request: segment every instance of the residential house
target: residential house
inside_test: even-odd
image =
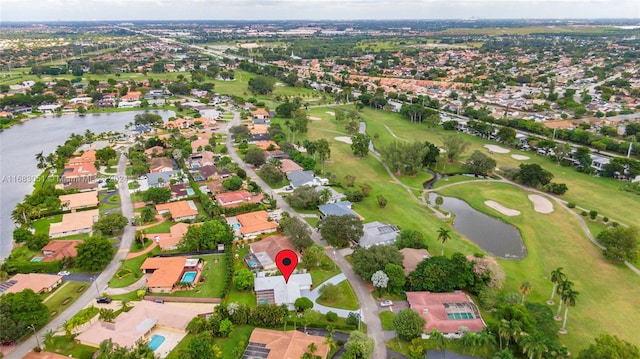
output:
[[[249,341],[242,358],[281,359],[296,359],[303,358],[308,351],[308,347],[312,345],[316,348],[314,355],[320,358],[326,358],[330,349],[326,342],[324,337],[315,335],[306,334],[296,330],[286,331],[281,331],[259,328],[255,328],[250,336]]]
[[[190,127],[192,123],[192,122],[183,118],[179,118],[172,121],[168,121],[163,124],[164,129],[185,129]]]
[[[49,238],[56,238],[78,234],[85,233],[91,233],[93,225],[99,218],[99,209],[90,210],[64,214],[63,214],[61,222],[54,223],[50,223]]]
[[[72,194],[64,195],[59,196],[60,201],[61,205],[63,211],[68,211],[75,212],[79,209],[97,207],[99,203],[98,196],[98,191],[91,191],[89,192],[81,192]]]
[[[206,146],[210,145],[209,140],[204,138],[199,138],[191,142],[192,153],[201,152]]]
[[[190,188],[188,184],[181,183],[178,183],[174,184],[170,184],[169,186],[171,190],[171,198],[172,200],[176,200],[183,199],[190,196],[194,194],[193,190]]]
[[[271,221],[269,215],[266,211],[262,210],[260,211],[252,212],[239,215],[236,218],[241,227],[240,228],[240,233],[244,238],[274,232],[278,229],[279,225],[276,221]]]
[[[123,102],[138,102],[142,97],[142,93],[138,91],[132,91],[130,92],[129,92],[123,96],[120,97],[121,104]]]
[[[275,261],[278,253],[283,250],[292,250],[298,254],[298,262],[301,262],[301,256],[286,236],[272,235],[261,240],[250,244],[250,252],[257,261],[261,268],[262,269],[268,271],[277,270],[277,266]]]
[[[203,151],[191,154],[188,161],[190,168],[197,168],[205,166],[213,166],[215,163],[215,154],[210,151]]]
[[[254,142],[254,145],[258,148],[264,151],[271,149],[275,150],[280,148],[277,143],[271,140],[269,141],[262,141]]]
[[[98,186],[97,179],[97,175],[98,171],[92,162],[87,162],[83,163],[79,163],[69,164],[64,167],[61,177],[62,186],[65,190],[76,189],[81,191],[86,190],[96,190]]]
[[[217,194],[215,198],[219,206],[226,207],[237,207],[243,204],[256,203],[260,203],[264,197],[264,193],[258,193],[257,195],[253,195],[249,192],[245,190],[239,190],[235,191]]]
[[[36,273],[27,273],[29,274],[18,273],[5,282],[0,283],[0,295],[8,293],[18,293],[26,289],[30,289],[36,293],[44,293],[53,291],[58,286],[62,283],[62,276]]]
[[[145,274],[150,275],[147,280],[147,290],[151,293],[172,293],[176,288],[176,283],[185,281],[184,275],[189,272],[195,272],[195,276],[191,275],[191,279],[190,285],[197,283],[203,264],[199,258],[175,257],[149,257],[143,263],[140,268]]]
[[[303,168],[294,161],[289,159],[282,159],[281,162],[280,160],[281,164],[280,170],[282,173],[287,174],[294,171],[303,171]]]
[[[42,351],[38,352],[34,351],[31,351],[21,359],[68,359],[68,357],[64,355],[59,354],[46,351]]]
[[[326,204],[318,206],[318,208],[321,213],[320,220],[327,216],[332,215],[340,216],[351,215],[356,217],[361,218],[359,214],[352,210],[352,203],[348,201],[341,201],[339,202]]]
[[[162,155],[164,154],[165,148],[161,146],[156,145],[149,148],[144,151],[145,155],[147,155],[149,158],[157,156]]]
[[[174,170],[173,162],[170,158],[166,157],[154,157],[149,160],[149,167],[150,173],[169,172]]]
[[[269,119],[269,112],[267,111],[263,108],[257,108],[256,110],[251,112],[252,117],[255,119]]]
[[[221,179],[227,178],[231,176],[231,172],[229,172],[226,168],[222,169],[218,169],[215,165],[206,165],[195,169],[199,175],[201,179],[199,180],[205,180],[205,181]]]
[[[296,188],[304,186],[313,186],[328,185],[328,179],[320,178],[314,175],[313,171],[292,171],[286,174],[289,181],[292,187]]]
[[[337,203],[342,201],[347,197],[343,194],[328,186],[318,186],[313,188],[315,191],[320,193],[322,199],[322,196],[326,196],[325,202],[326,204]]]
[[[77,246],[85,241],[82,240],[50,240],[41,250],[43,256],[42,261],[44,262],[48,262],[61,260],[65,258],[75,258],[77,255]]]
[[[166,305],[149,301],[139,301],[129,312],[122,312],[111,322],[97,321],[90,324],[88,328],[75,337],[76,342],[85,345],[98,348],[101,342],[108,339],[118,346],[130,349],[134,347],[138,341],[143,340],[149,341],[152,334],[155,330],[163,330],[171,332],[171,342],[163,343],[154,351],[156,355],[164,357],[173,349],[176,343],[181,341],[186,335],[186,327],[193,318],[199,315],[204,314],[189,308],[174,306],[169,311]]]
[[[253,144],[261,142],[267,142],[272,140],[270,134],[266,133],[256,133],[251,135],[251,139],[250,137],[247,142],[251,144]]]
[[[279,160],[288,159],[289,155],[285,152],[281,150],[275,150],[269,151],[268,149],[265,153],[266,159],[267,161],[275,159]]]
[[[312,284],[311,276],[309,273],[299,274],[292,274],[286,284],[283,276],[266,276],[261,271],[255,279],[254,284],[254,288],[258,304],[275,304],[279,305],[286,304],[290,311],[294,309],[295,300],[302,297],[302,291],[310,291]]]
[[[149,173],[146,175],[147,181],[149,187],[162,187],[167,185],[172,181],[170,180],[175,180],[179,182],[179,178],[182,174],[182,170],[173,170],[175,171],[153,173]],[[184,178],[183,181],[187,181]]]
[[[423,339],[429,339],[429,334],[432,330],[436,329],[447,338],[453,339],[461,338],[465,331],[478,332],[486,327],[478,309],[469,296],[463,292],[459,291],[448,293],[434,293],[426,292],[407,292],[406,294],[409,307],[426,320],[426,322],[423,333]]]
[[[359,242],[359,247],[368,248],[374,245],[389,245],[394,244],[396,239],[400,235],[400,230],[394,226],[386,223],[376,222],[365,223],[363,229],[364,233]]]
[[[182,201],[172,202],[161,204],[157,204],[155,207],[159,214],[170,213],[170,214],[174,221],[193,220],[197,217],[198,213],[195,203],[191,200],[187,201]]]
[[[404,248],[400,250],[400,251],[403,256],[403,266],[405,274],[408,275],[416,269],[418,264],[427,258],[431,258],[429,252],[425,249]]]
[[[189,224],[181,222],[175,224],[169,228],[169,233],[145,234],[146,238],[155,241],[159,245],[162,250],[172,250],[177,249],[177,245],[182,239],[188,230],[188,227],[192,225],[199,225],[198,223],[194,224]]]

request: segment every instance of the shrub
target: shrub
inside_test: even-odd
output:
[[[581,213],[581,217],[582,216],[586,217],[588,214],[586,211],[582,211]]]
[[[336,321],[338,317],[337,313],[330,311],[326,313],[326,320],[330,322],[334,322]]]
[[[594,210],[591,210],[589,213],[590,218],[593,220],[595,220],[598,215],[598,212]]]
[[[359,320],[359,315],[355,313],[351,312],[350,312],[346,320],[346,324],[349,325],[356,327],[358,326]]]
[[[603,222],[606,223],[609,221],[609,218],[605,216],[604,218],[603,216]]]
[[[619,223],[617,222],[613,222],[610,224],[614,227],[618,227],[619,225]]]
[[[570,208],[575,208],[576,206],[577,205],[573,202],[568,202],[567,207]]]

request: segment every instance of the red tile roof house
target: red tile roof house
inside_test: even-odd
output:
[[[210,145],[209,141],[206,139],[197,139],[191,142],[192,153],[195,153],[203,151],[204,148],[208,145]]]
[[[147,280],[147,288],[150,293],[171,293],[182,288],[175,284],[182,282],[185,273],[190,272],[195,272],[195,276],[193,280],[190,284],[192,285],[198,281],[203,265],[199,258],[175,257],[152,257],[146,259],[143,263],[140,268],[145,274],[150,274]]]
[[[263,119],[269,119],[269,112],[267,111],[263,108],[259,108],[254,111],[251,112],[251,113],[254,118]]]
[[[429,334],[432,330],[436,329],[446,337],[452,339],[461,338],[465,331],[477,332],[486,327],[477,307],[468,295],[460,291],[449,293],[413,292],[406,292],[409,307],[426,320],[424,331],[422,337],[429,340]]]
[[[145,155],[152,157],[154,156],[163,154],[165,150],[164,147],[160,146],[154,146],[149,148],[144,151]]]
[[[163,214],[169,212],[174,221],[191,220],[195,219],[198,214],[197,207],[193,201],[189,200],[190,201],[183,201],[173,202],[162,204],[157,204],[155,207],[159,214]]]
[[[62,210],[66,211],[70,209],[72,213],[79,209],[97,207],[99,203],[98,196],[98,191],[92,191],[88,192],[83,192],[72,194],[58,196],[61,202]]]
[[[250,358],[257,357],[251,353],[256,350],[263,354],[267,349],[266,356],[260,356],[260,358],[271,359],[295,359],[302,358],[308,350],[309,344],[314,344],[316,350],[314,355],[321,358],[326,358],[329,352],[329,347],[326,343],[324,337],[320,336],[306,334],[298,331],[281,331],[258,328],[255,328],[250,336],[248,345],[245,351],[243,358]]]
[[[215,198],[219,206],[226,207],[237,207],[243,204],[254,203],[259,203],[264,198],[264,194],[260,193],[254,196],[249,192],[245,190],[240,190],[236,191],[217,194]]]
[[[241,224],[240,231],[241,235],[245,238],[256,236],[277,231],[279,224],[275,221],[269,221],[269,215],[265,210],[242,214],[237,216],[237,221]]]
[[[45,274],[33,273],[24,274],[18,273],[5,282],[0,282],[0,288],[1,290],[0,295],[7,293],[18,293],[26,289],[30,289],[36,293],[43,293],[50,292],[62,283],[62,276]]]
[[[77,255],[77,250],[76,246],[85,241],[82,240],[51,240],[41,249],[43,256],[42,262],[47,262],[61,260],[64,258],[75,258]]]
[[[94,190],[98,188],[97,177],[97,170],[93,163],[89,162],[77,163],[78,162],[66,165],[61,176],[61,181],[64,189]]]
[[[200,223],[193,224],[181,223],[177,223],[169,228],[169,233],[146,234],[146,238],[155,241],[159,245],[162,250],[172,250],[177,249],[177,245],[186,233],[189,226],[194,225],[200,225]]]
[[[170,158],[166,157],[157,157],[150,159],[149,164],[150,173],[168,172],[174,170],[173,165],[173,164]]]
[[[50,238],[56,238],[78,234],[85,233],[91,233],[93,225],[99,218],[99,210],[97,209],[92,210],[63,214],[61,222],[50,224],[49,235]]]
[[[259,262],[263,270],[268,271],[277,269],[277,266],[275,262],[276,255],[282,250],[288,249],[298,253],[298,262],[301,262],[302,258],[288,238],[284,236],[272,235],[257,242],[250,244],[250,251]]]

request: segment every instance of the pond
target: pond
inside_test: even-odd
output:
[[[473,208],[463,200],[457,198],[441,196],[444,201],[440,207],[445,210],[453,213],[455,217],[453,224],[454,229],[464,235],[479,246],[479,247],[493,256],[505,259],[522,259],[526,257],[527,251],[519,231],[516,227],[481,212]],[[432,192],[429,195],[429,202],[434,203],[438,194]]]

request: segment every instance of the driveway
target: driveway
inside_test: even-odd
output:
[[[49,330],[56,331],[63,323],[89,304],[94,302],[97,294],[104,292],[107,287],[108,282],[115,274],[120,266],[120,261],[125,259],[135,235],[135,227],[128,224],[124,229],[119,249],[111,262],[96,279],[94,283],[96,290],[88,290],[65,310],[56,317],[36,333],[41,340],[45,332]],[[4,357],[8,359],[21,359],[37,345],[35,336],[31,336],[22,342],[11,352]],[[129,219],[133,216],[133,210],[127,185],[119,185],[119,190],[122,214]],[[126,178],[126,156],[121,153],[117,173],[119,178]]]
[[[367,323],[367,336],[373,339],[375,344],[374,351],[372,358],[377,359],[383,359],[387,358],[387,349],[385,343],[385,339],[380,319],[378,313],[378,306],[369,291],[368,287],[364,281],[353,272],[350,263],[347,262],[342,255],[336,255],[335,260],[336,264],[342,271],[353,288],[361,307],[362,317],[363,321]],[[234,117],[227,127],[227,133],[226,144],[229,156],[242,168],[246,171],[248,177],[255,178],[254,181],[265,190],[270,189],[273,197],[277,202],[278,206],[283,210],[289,212],[292,216],[296,216],[307,223],[288,203],[260,178],[256,174],[252,167],[245,164],[235,150],[231,136],[228,130],[232,127],[241,124],[240,117],[240,113],[234,111]],[[316,244],[320,245],[326,248],[327,244],[321,237],[319,233],[309,226],[312,230],[312,238]],[[328,249],[325,253],[331,258],[333,258],[333,249]]]

